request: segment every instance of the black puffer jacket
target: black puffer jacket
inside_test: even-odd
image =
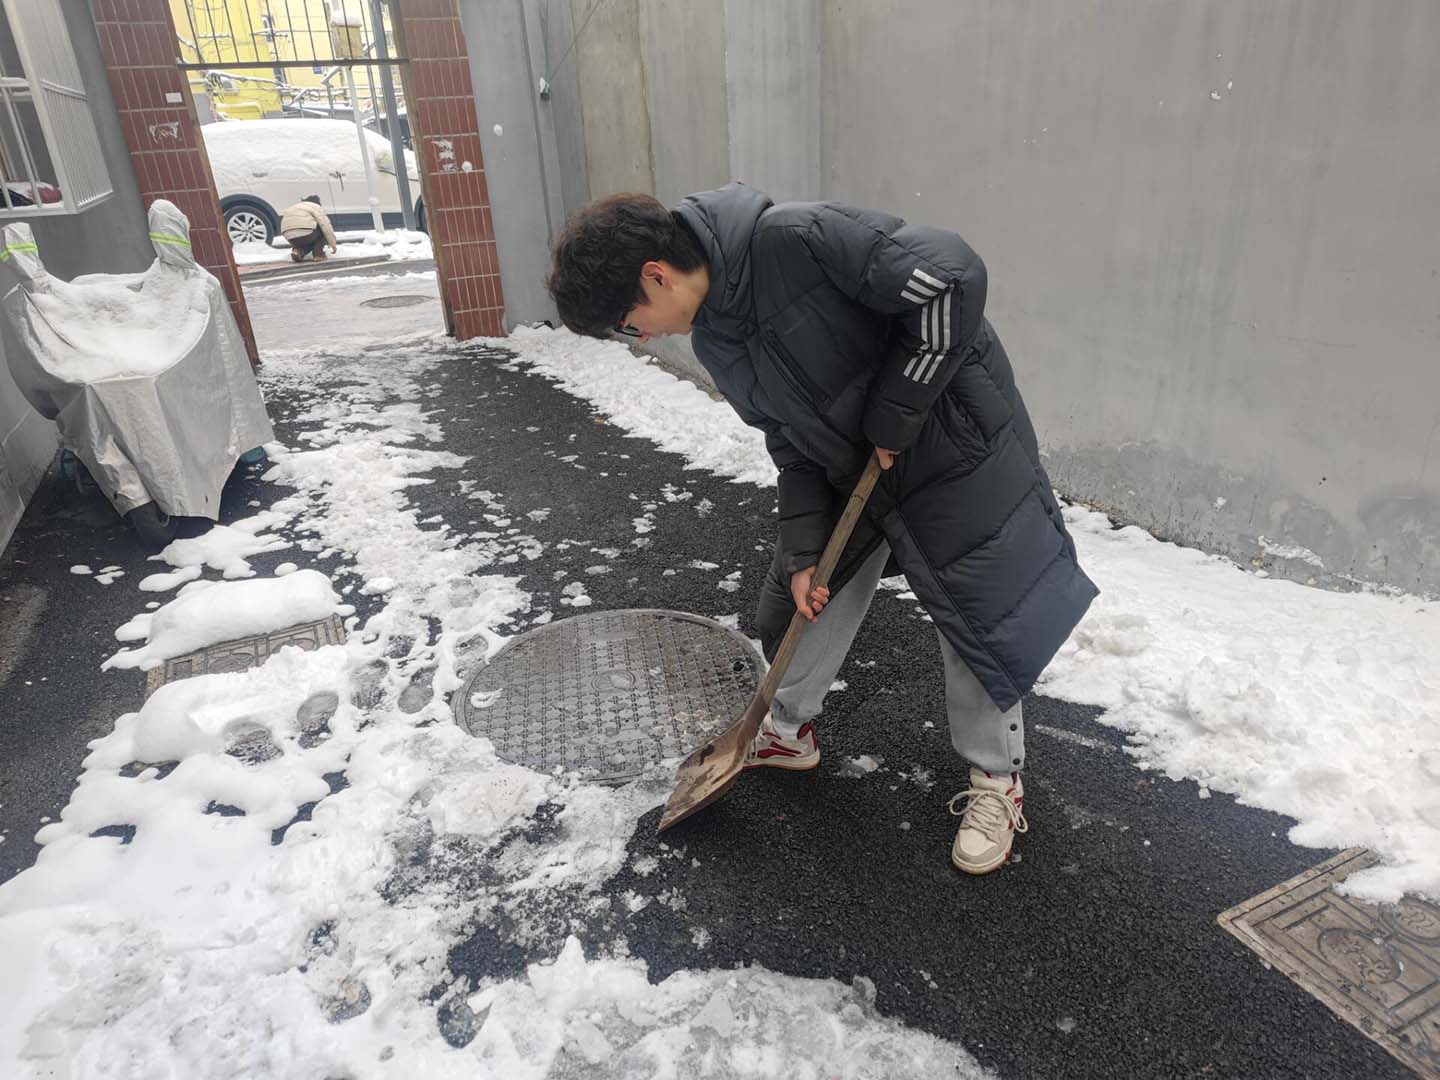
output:
[[[1003,710],[1027,692],[1098,593],[1081,569],[1039,457],[1036,438],[1003,348],[983,314],[987,278],[981,258],[953,232],[907,224],[895,216],[831,203],[772,204],[768,196],[739,184],[687,197],[675,210],[707,251],[711,284],[691,333],[696,355],[745,422],[763,430],[778,469],[781,528],[776,579],[817,563],[835,517],[874,445],[901,452],[872,495],[866,528],[857,529],[837,583],[884,537],[925,610]],[[794,608],[785,592],[785,610],[771,606],[761,631],[771,650]]]

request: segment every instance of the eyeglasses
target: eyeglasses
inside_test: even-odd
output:
[[[624,336],[633,337],[643,337],[643,332],[632,325],[626,323],[622,320],[614,328],[615,332]]]

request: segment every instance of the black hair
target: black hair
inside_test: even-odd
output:
[[[302,201],[319,205],[321,202],[320,196],[313,194],[304,197]]]
[[[577,210],[566,222],[554,246],[552,270],[545,281],[565,325],[576,334],[607,338],[630,309],[645,302],[640,269],[651,260],[664,260],[685,273],[706,265],[707,261],[698,241],[681,219],[651,195],[626,193],[605,197]]]

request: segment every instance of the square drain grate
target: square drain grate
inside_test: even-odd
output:
[[[1282,884],[1221,914],[1219,924],[1426,1080],[1440,1080],[1440,905],[1408,896],[1399,905],[1379,907],[1336,894],[1332,886],[1357,871],[1376,864],[1379,858],[1367,849],[1353,848]]]
[[[221,643],[173,658],[147,672],[146,693],[147,697],[165,683],[201,674],[242,671],[263,664],[270,655],[286,646],[293,646],[309,651],[345,641],[345,632],[338,616],[333,615],[321,621],[297,625],[270,633]]]

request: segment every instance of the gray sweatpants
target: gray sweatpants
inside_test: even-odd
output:
[[[783,733],[819,716],[824,698],[841,667],[873,597],[890,552],[883,542],[806,630],[776,695],[771,710]],[[950,644],[937,630],[945,673],[947,710],[951,740],[956,752],[976,766],[992,773],[1019,772],[1024,766],[1024,738],[1022,708],[1019,702],[1008,711],[1001,711]]]

